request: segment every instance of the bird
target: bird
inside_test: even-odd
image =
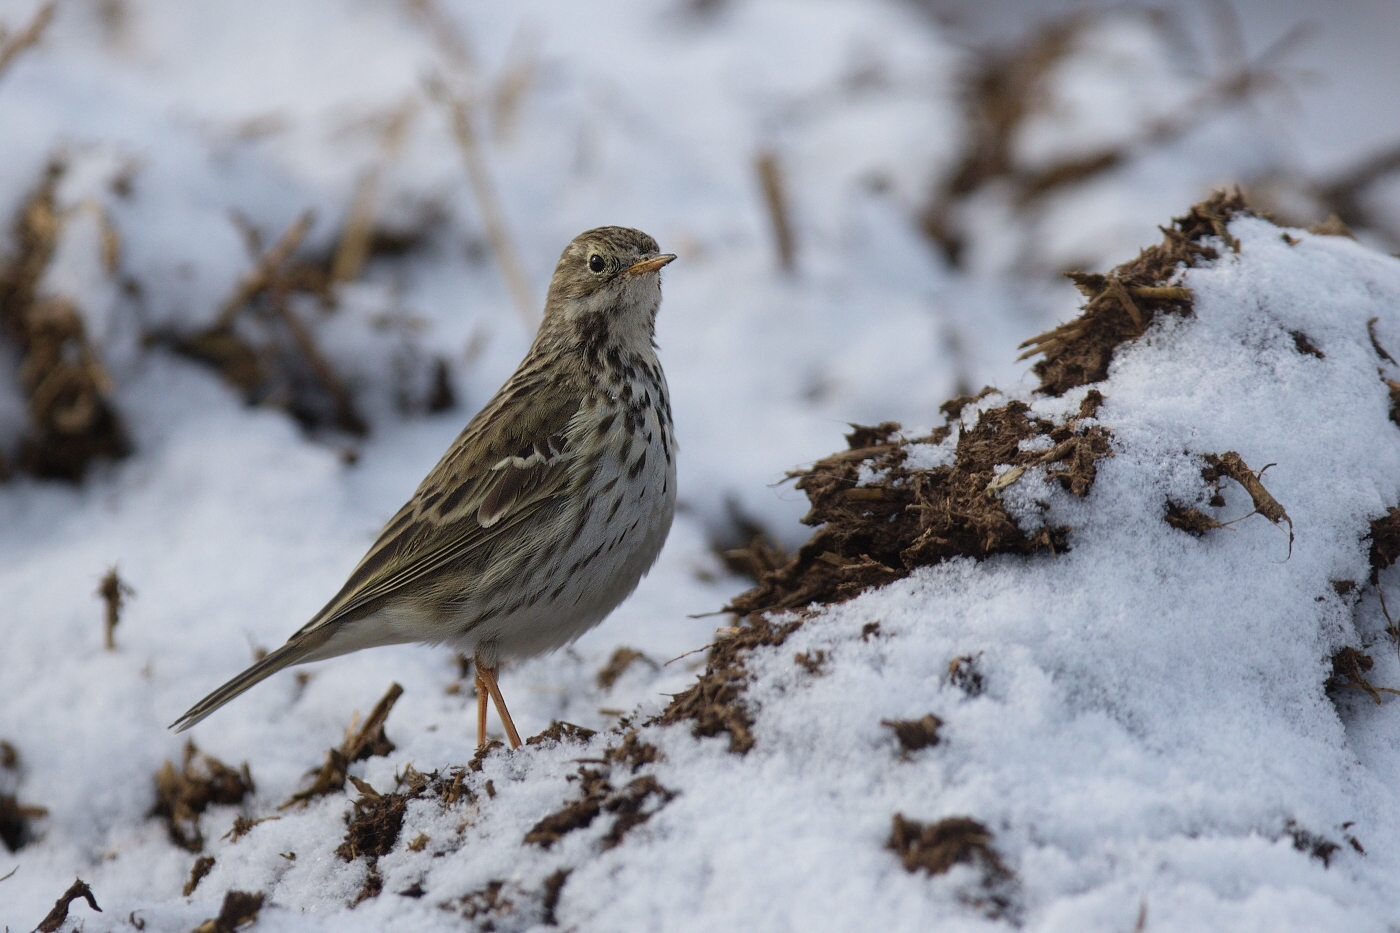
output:
[[[608,225],[582,232],[565,247],[553,274],[538,332],[518,369],[466,426],[404,506],[390,519],[337,594],[287,642],[206,696],[169,727],[181,733],[271,675],[289,666],[323,660],[371,647],[404,643],[446,644],[475,659],[478,746],[485,746],[488,694],[513,748],[522,744],[496,679],[501,661],[529,658],[560,648],[598,624],[634,590],[658,557],[672,524],[676,499],[676,442],[667,385],[657,352],[654,327],[661,300],[660,270],[676,258],[639,230]]]

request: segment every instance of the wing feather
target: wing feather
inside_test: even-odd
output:
[[[390,520],[340,591],[298,634],[368,614],[400,594],[408,586],[478,552],[490,553],[494,544],[537,516],[545,507],[572,488],[579,451],[570,441],[582,410],[583,393],[563,391],[554,385],[539,393],[520,389],[527,376],[518,373],[469,424],[405,506]]]

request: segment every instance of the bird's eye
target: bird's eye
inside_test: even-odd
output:
[[[597,254],[593,254],[589,259],[588,263],[590,270],[596,273],[601,273],[605,268],[606,264],[604,258]]]

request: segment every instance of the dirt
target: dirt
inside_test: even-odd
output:
[[[800,625],[800,621],[775,622],[755,613],[742,620],[732,633],[719,637],[710,650],[706,668],[694,684],[675,696],[656,722],[667,726],[691,721],[693,734],[699,737],[729,734],[729,751],[743,754],[755,744],[752,733],[753,717],[741,698],[749,677],[744,662],[749,651],[759,647],[777,647]]]
[[[809,675],[819,676],[825,673],[825,664],[828,656],[824,650],[816,650],[809,652],[799,652],[794,655],[794,663],[805,670]]]
[[[949,662],[948,675],[949,682],[969,697],[980,696],[984,690],[984,678],[981,672],[980,654],[974,655],[958,656]]]
[[[567,741],[585,745],[597,732],[572,723],[554,720],[549,727],[538,734],[526,740],[526,746],[533,746],[542,745],[547,742],[555,744],[561,744]]]
[[[886,847],[898,855],[906,871],[940,875],[959,865],[970,865],[981,873],[982,894],[966,897],[971,903],[994,917],[1005,917],[1013,913],[1012,891],[1015,876],[1004,864],[992,846],[993,834],[984,824],[967,817],[949,817],[932,824],[907,819],[897,812],[892,821],[892,829]]]
[[[14,794],[0,794],[0,840],[11,853],[17,852],[31,841],[35,836],[31,823],[48,815],[47,808],[21,804]]]
[[[997,493],[1035,467],[1045,467],[1047,481],[1055,481],[1078,498],[1087,495],[1095,479],[1097,460],[1112,455],[1109,432],[1094,420],[1104,396],[1090,389],[1076,415],[1062,424],[1031,416],[1028,404],[1017,400],[981,412],[971,428],[955,420],[959,432],[953,464],[921,471],[905,466],[910,444],[937,444],[949,437],[954,425],[945,426],[926,437],[904,438],[895,423],[856,427],[847,435],[848,449],[817,462],[810,469],[792,474],[812,504],[803,522],[820,527],[784,566],[760,574],[758,585],[735,598],[726,609],[742,616],[740,624],[714,641],[705,671],[694,685],[674,697],[658,721],[668,725],[690,720],[695,736],[730,735],[730,750],[741,754],[753,746],[752,715],[741,700],[748,677],[743,660],[754,648],[779,646],[802,622],[801,616],[775,621],[765,613],[842,602],[868,589],[905,577],[915,568],[962,556],[981,558],[1004,553],[1060,553],[1068,549],[1068,528],[1044,527],[1027,535],[1004,508]],[[944,408],[955,418],[978,397],[963,397]],[[1045,436],[1049,448],[1023,451],[1021,442]],[[858,484],[864,469],[879,478],[865,485]],[[808,655],[805,662],[816,672],[821,666]]]
[[[185,746],[182,766],[178,771],[172,762],[165,761],[155,776],[156,803],[149,815],[164,818],[171,842],[193,854],[202,851],[205,841],[199,826],[199,818],[210,805],[234,805],[242,802],[255,788],[246,761],[237,769],[230,768],[216,758],[199,752],[191,740]]]
[[[1192,314],[1192,299],[1189,289],[1171,284],[1182,267],[1192,267],[1219,257],[1218,250],[1205,240],[1216,237],[1237,252],[1239,243],[1227,232],[1230,219],[1250,212],[1239,190],[1218,192],[1163,229],[1166,238],[1161,244],[1143,249],[1137,258],[1119,266],[1106,275],[1071,272],[1070,277],[1088,300],[1079,317],[1021,344],[1027,350],[1022,357],[1043,356],[1032,368],[1041,381],[1040,391],[1057,397],[1076,387],[1104,381],[1117,347],[1141,337],[1160,313]]]
[[[652,774],[634,778],[618,790],[609,781],[610,775],[603,770],[581,766],[576,774],[580,789],[579,798],[567,803],[559,810],[541,819],[524,837],[524,842],[547,849],[568,833],[588,827],[603,813],[614,814],[614,820],[600,842],[604,851],[620,844],[631,829],[648,821],[653,813],[674,798],[675,793],[662,786]]]
[[[58,898],[50,912],[37,925],[35,933],[55,933],[67,922],[69,907],[74,900],[83,899],[93,911],[102,912],[90,887],[80,879],[75,879],[74,883]]]
[[[621,676],[637,661],[646,661],[644,653],[629,647],[623,646],[616,649],[605,666],[597,672],[596,681],[598,688],[603,691],[609,691]]]
[[[120,621],[121,611],[127,598],[135,595],[134,589],[121,579],[115,566],[112,566],[101,579],[96,594],[104,603],[104,645],[107,650],[115,650],[115,631]]]
[[[19,378],[27,402],[29,425],[20,440],[17,465],[26,472],[39,477],[79,481],[94,460],[123,458],[133,450],[126,428],[111,399],[112,383],[96,346],[89,339],[83,317],[73,303],[61,297],[41,293],[40,287],[58,245],[64,217],[56,199],[57,187],[67,168],[60,159],[51,160],[40,183],[24,202],[12,228],[13,254],[0,268],[0,332],[21,354]]]
[[[630,729],[624,736],[621,742],[608,748],[604,754],[605,759],[611,762],[629,765],[632,774],[644,766],[655,763],[660,757],[659,750],[653,745],[642,740],[637,729]]]
[[[930,713],[916,720],[882,720],[881,725],[891,728],[904,754],[908,754],[941,743],[938,731],[943,724],[942,720]]]
[[[1392,566],[1400,556],[1400,507],[1393,507],[1382,517],[1370,522],[1370,536],[1369,560],[1372,570],[1371,583],[1377,583],[1379,572]]]
[[[353,718],[341,746],[329,750],[325,762],[320,769],[312,772],[313,780],[309,787],[293,795],[278,808],[285,809],[295,805],[305,806],[311,799],[342,791],[346,784],[348,767],[351,763],[372,757],[389,755],[396,748],[387,736],[384,725],[394,705],[402,694],[404,688],[393,682],[386,693],[376,704],[362,724],[357,725]]]
[[[542,923],[551,926],[557,926],[556,910],[565,884],[572,870],[561,868],[549,876],[544,883],[542,895]]]
[[[1292,838],[1294,848],[1298,851],[1307,853],[1310,857],[1322,862],[1325,867],[1330,867],[1330,861],[1334,854],[1340,850],[1341,846],[1325,838],[1300,827],[1295,821],[1290,819],[1285,825],[1285,833]]]
[[[1374,667],[1373,658],[1353,647],[1344,647],[1332,655],[1332,671],[1324,686],[1329,692],[1341,689],[1354,689],[1364,691],[1378,705],[1383,702],[1380,693],[1364,675]]]
[[[195,861],[191,869],[190,875],[182,890],[182,896],[188,897],[194,893],[200,883],[212,870],[216,861],[213,856],[199,856]]]
[[[409,800],[421,797],[436,775],[423,775],[410,767],[400,781],[406,789],[399,792],[381,794],[366,782],[354,777],[349,779],[360,793],[347,820],[347,833],[335,853],[344,861],[352,861],[363,855],[374,861],[391,851],[398,840]]]
[[[264,902],[264,894],[229,890],[226,894],[217,917],[204,921],[190,933],[231,933],[256,922]]]

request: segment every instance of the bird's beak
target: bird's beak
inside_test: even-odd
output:
[[[637,262],[627,268],[626,273],[633,276],[641,275],[657,271],[677,258],[676,254],[663,254],[653,258]]]

